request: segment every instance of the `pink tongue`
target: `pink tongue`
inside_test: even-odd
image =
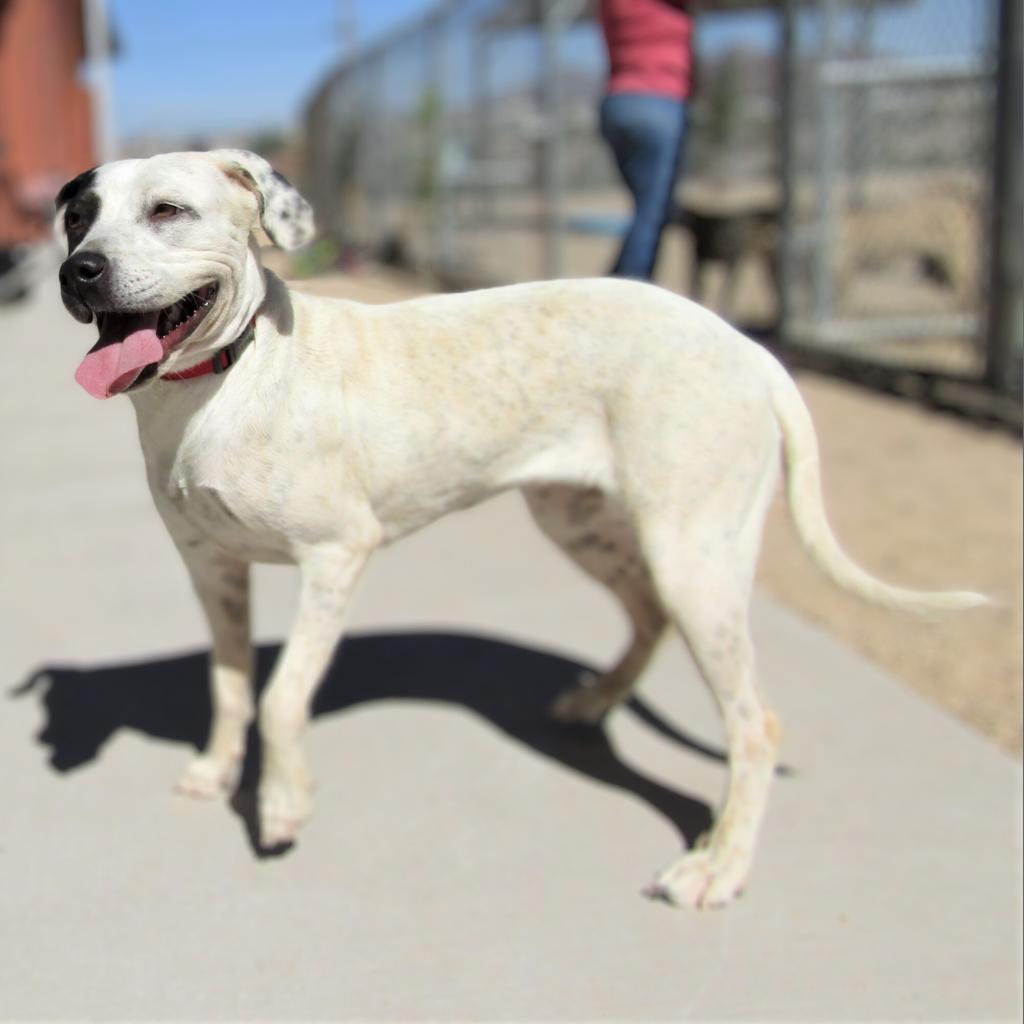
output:
[[[160,361],[165,353],[156,332],[158,312],[142,314],[107,314],[98,343],[85,357],[75,373],[75,379],[89,394],[100,399],[108,398],[123,391],[132,385],[146,366]]]

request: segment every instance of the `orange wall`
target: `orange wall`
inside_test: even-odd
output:
[[[45,235],[49,218],[25,210],[23,190],[28,187],[37,192],[40,181],[59,184],[94,164],[91,109],[88,92],[78,78],[84,55],[81,0],[0,0],[0,246]]]

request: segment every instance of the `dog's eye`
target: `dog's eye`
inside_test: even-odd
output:
[[[72,210],[68,210],[65,215],[65,228],[71,232],[81,226],[82,222],[82,218],[80,214]]]
[[[159,221],[171,219],[182,212],[182,208],[171,203],[163,202],[155,205],[152,209],[150,215],[150,219]]]

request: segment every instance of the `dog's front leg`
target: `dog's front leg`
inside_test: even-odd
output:
[[[211,728],[205,749],[192,762],[176,784],[179,792],[194,797],[211,798],[234,785],[244,749],[246,731],[253,714],[252,681],[252,659],[249,610],[249,568],[246,563],[232,559],[209,547],[194,542],[192,547],[184,546],[182,552],[196,592],[209,622],[212,638],[210,677],[212,712]]]
[[[330,545],[310,551],[300,560],[301,584],[298,615],[260,706],[260,728],[263,745],[263,765],[259,791],[260,842],[265,849],[293,842],[298,829],[311,810],[311,783],[300,738],[307,722],[313,696],[340,636],[351,593],[373,546],[353,548]]]

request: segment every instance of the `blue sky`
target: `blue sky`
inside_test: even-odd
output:
[[[113,106],[117,136],[200,133],[256,129],[289,123],[319,80],[338,60],[340,49],[339,12],[346,7],[357,10],[359,39],[372,40],[430,8],[433,0],[352,0],[347,4],[332,0],[115,0],[108,0],[108,7],[122,50],[113,67]]]
[[[113,70],[115,131],[120,139],[139,135],[196,136],[285,126],[294,121],[311,91],[338,59],[341,45],[339,18],[343,10],[356,11],[359,41],[368,44],[433,7],[434,0],[107,0],[122,48]],[[927,53],[954,55],[975,52],[982,42],[984,0],[913,0],[890,8],[879,0],[878,35],[893,52],[911,55]],[[708,56],[732,47],[771,48],[775,37],[775,18],[765,14],[707,17],[702,24],[700,45]],[[593,39],[584,51],[599,54],[599,43]]]

